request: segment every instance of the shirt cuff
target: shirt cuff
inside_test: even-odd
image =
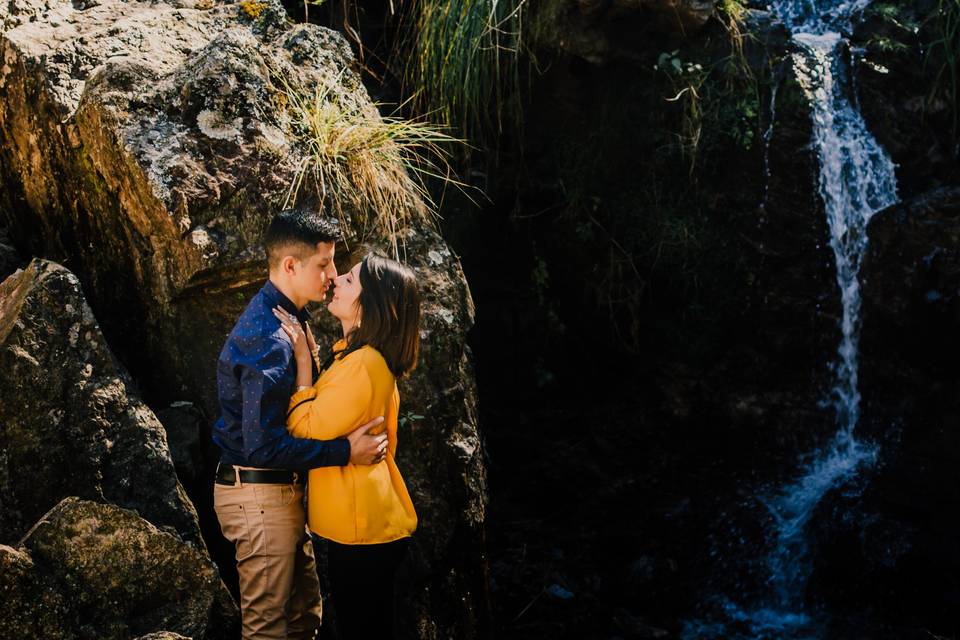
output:
[[[334,458],[336,461],[335,466],[345,466],[350,463],[351,449],[349,440],[345,438],[339,438],[329,442],[334,449]]]

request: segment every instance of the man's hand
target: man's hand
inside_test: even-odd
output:
[[[350,463],[361,465],[377,464],[385,458],[388,444],[386,432],[376,435],[367,434],[369,430],[383,423],[385,419],[381,416],[351,432],[347,437],[350,444]]]

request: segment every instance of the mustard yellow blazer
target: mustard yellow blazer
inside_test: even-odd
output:
[[[308,526],[317,535],[344,544],[366,544],[390,542],[410,535],[417,527],[417,517],[406,487],[395,461],[399,407],[399,394],[394,377],[380,353],[374,347],[364,346],[332,364],[319,378],[314,386],[296,393],[291,397],[287,421],[287,429],[294,437],[328,440],[343,436],[378,416],[384,416],[384,422],[370,433],[388,432],[388,452],[384,461],[372,466],[351,464],[341,467],[322,467],[309,470],[307,490]],[[344,349],[346,343],[342,340],[334,345],[334,350]]]

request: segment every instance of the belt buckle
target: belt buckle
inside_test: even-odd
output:
[[[225,465],[230,467],[230,469],[225,468],[222,462],[218,462],[215,474],[215,479],[220,482],[221,478],[221,472],[228,471],[233,471],[233,477],[228,486],[242,486],[240,475],[240,470],[233,465]],[[228,479],[224,478],[225,482]]]

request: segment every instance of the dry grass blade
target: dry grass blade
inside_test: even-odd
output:
[[[284,205],[288,206],[312,187],[322,206],[338,215],[345,229],[351,229],[361,241],[374,236],[387,237],[396,257],[400,258],[406,230],[415,222],[432,220],[437,214],[437,206],[427,188],[429,179],[438,179],[444,186],[451,185],[464,189],[465,185],[455,178],[448,161],[450,144],[463,142],[446,133],[442,128],[423,121],[380,115],[375,108],[365,109],[347,104],[333,90],[340,82],[340,77],[310,90],[302,88],[274,66],[274,76],[283,94],[291,128],[304,155],[297,165]]]

